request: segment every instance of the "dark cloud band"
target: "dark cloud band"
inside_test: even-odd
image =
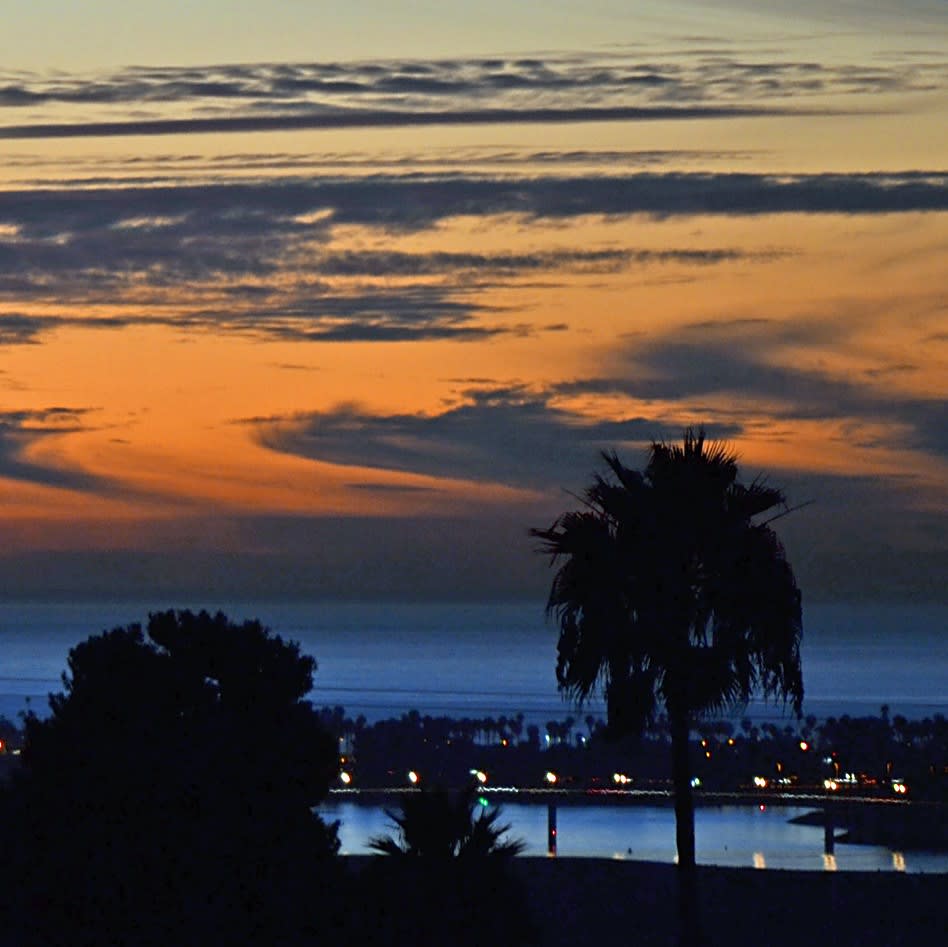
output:
[[[11,253],[28,237],[59,237],[99,229],[125,226],[121,235],[126,243],[134,241],[133,223],[151,237],[252,237],[265,228],[305,234],[311,238],[339,223],[394,229],[423,229],[453,216],[515,214],[538,218],[567,218],[588,215],[617,216],[640,213],[662,216],[709,214],[734,216],[781,213],[866,214],[948,210],[948,170],[919,170],[896,173],[836,173],[780,175],[728,172],[688,172],[543,176],[525,179],[473,174],[413,175],[379,175],[356,179],[323,178],[176,186],[13,190],[0,192],[0,223],[19,232],[15,240],[1,240],[4,252]],[[303,220],[306,214],[320,214],[318,221]]]
[[[392,110],[278,115],[256,115],[203,118],[108,121],[76,123],[54,123],[0,126],[0,140],[172,135],[190,134],[401,127],[547,124],[702,120],[797,115],[831,114],[830,110],[793,110],[776,107],[711,106],[607,107],[516,109],[490,109],[414,112]]]

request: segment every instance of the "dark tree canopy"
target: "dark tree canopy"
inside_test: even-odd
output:
[[[285,934],[300,924],[314,876],[336,851],[335,831],[311,813],[338,767],[337,749],[305,697],[311,687],[315,661],[255,621],[233,624],[222,614],[167,612],[150,615],[146,633],[136,624],[89,638],[71,650],[61,693],[51,696],[49,718],[27,718],[23,772],[4,800],[7,817],[16,819],[19,854],[7,868],[38,912],[39,926],[28,933],[37,941],[56,942],[62,923],[73,929],[71,943],[147,943],[169,937],[176,943],[196,943],[218,931],[235,943]]]

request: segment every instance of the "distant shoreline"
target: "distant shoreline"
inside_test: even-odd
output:
[[[834,825],[841,833],[835,835],[836,844],[868,845],[894,847],[907,851],[941,854],[948,853],[948,821],[944,805],[901,807],[877,807],[877,812],[841,805],[835,815]],[[815,807],[813,811],[791,818],[790,824],[826,827],[826,809]]]

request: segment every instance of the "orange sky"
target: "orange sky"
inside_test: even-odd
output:
[[[650,440],[677,437],[688,423],[703,423],[738,449],[748,476],[766,473],[806,508],[785,521],[789,550],[816,597],[938,598],[948,554],[948,266],[948,130],[948,68],[935,49],[893,44],[867,65],[851,50],[797,37],[783,48],[749,37],[687,52],[687,40],[605,52],[593,49],[475,62],[441,59],[273,68],[242,66],[212,76],[236,107],[211,98],[196,71],[135,77],[106,69],[95,79],[110,97],[85,104],[90,75],[11,77],[36,104],[28,114],[0,101],[0,129],[66,121],[74,131],[16,132],[0,160],[0,585],[7,596],[212,588],[258,595],[532,595],[547,579],[524,534],[560,512],[595,469],[598,449],[612,447],[635,463]],[[225,121],[240,114],[289,116],[329,105],[379,115],[398,110],[398,128],[232,132]],[[346,101],[294,98],[284,89],[291,76],[311,89],[346,82]],[[224,125],[170,135],[142,122],[210,116]],[[111,138],[84,134],[87,120],[140,123]],[[629,110],[622,121],[592,121],[575,111],[593,104]],[[416,126],[431,110],[459,114],[456,127]],[[400,587],[398,555],[408,548],[414,564]],[[537,121],[537,109],[561,109],[560,121]],[[493,125],[468,116],[494,108]]]

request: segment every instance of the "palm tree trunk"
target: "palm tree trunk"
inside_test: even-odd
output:
[[[672,747],[672,770],[675,802],[676,832],[681,930],[681,944],[691,947],[700,943],[700,929],[698,911],[696,862],[695,857],[694,806],[691,782],[691,770],[689,756],[689,734],[690,730],[688,714],[676,709],[669,708],[669,717]]]

